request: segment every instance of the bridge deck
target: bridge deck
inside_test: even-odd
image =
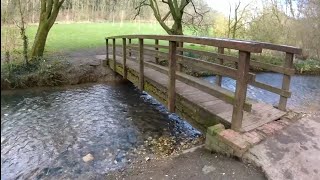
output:
[[[233,106],[211,95],[196,88],[186,84],[176,79],[176,93],[181,96],[185,98],[209,112],[217,116],[225,122],[223,123],[231,124],[231,120],[232,116]],[[264,124],[278,119],[287,113],[275,108],[271,105],[265,103],[259,102],[253,102],[251,112],[244,112],[242,127],[242,131],[249,131],[260,126]],[[168,78],[167,74],[162,73],[151,68],[144,66],[144,76],[154,81],[163,86],[162,88],[166,88],[168,83]],[[130,58],[127,58],[127,68],[134,71],[139,72],[139,66],[138,62],[134,60],[134,57]],[[122,64],[122,56],[116,56],[117,64]],[[105,56],[96,56],[100,59],[105,59]]]

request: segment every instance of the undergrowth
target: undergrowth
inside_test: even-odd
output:
[[[25,88],[37,86],[55,86],[65,84],[68,80],[61,70],[68,67],[67,61],[63,61],[58,56],[54,58],[42,58],[33,60],[27,63],[17,60],[12,61],[8,63],[3,63],[1,66],[1,89],[6,89]]]

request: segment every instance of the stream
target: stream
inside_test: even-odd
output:
[[[290,90],[292,94],[288,101],[287,107],[296,111],[303,112],[315,112],[320,111],[320,76],[296,75],[291,77]],[[247,93],[247,97],[274,105],[276,105],[279,101],[280,96],[262,89],[257,88],[253,86],[249,85]],[[282,82],[282,75],[275,73],[260,73],[256,75],[256,80],[276,87],[281,88]],[[222,87],[230,90],[234,92],[235,90],[235,80],[227,77],[222,77]],[[204,77],[203,79],[213,84],[215,83],[215,76]]]
[[[132,84],[95,84],[65,88],[22,90],[1,93],[1,179],[41,179],[57,177],[64,179],[68,178],[75,179],[88,179],[88,177],[97,177],[97,174],[102,176],[109,171],[121,168],[129,162],[129,152],[141,145],[150,137],[154,138],[162,136],[174,136],[177,140],[191,138],[201,134],[177,116],[169,114],[164,107],[148,95],[140,92]],[[93,155],[94,161],[86,163],[81,158],[89,153]]]
[[[164,136],[174,136],[177,141],[184,139],[197,137],[202,134],[177,116],[167,112],[164,106],[160,104],[148,95],[140,91],[131,84],[88,84],[78,86],[68,87],[6,91],[1,91],[1,179],[86,179],[90,177],[101,177],[108,172],[126,166],[134,156],[131,152],[143,145],[146,139]],[[288,101],[288,107],[300,111],[320,111],[320,76],[293,76],[291,83],[292,98]],[[252,98],[272,104],[277,104],[279,96],[250,86],[247,95]],[[256,76],[257,81],[265,82],[278,87],[281,83],[282,75],[267,73],[261,73]],[[231,90],[235,90],[235,82],[228,78],[223,78],[223,87]],[[85,163],[81,158],[89,153],[93,155],[94,161]],[[203,78],[213,84],[215,76]]]

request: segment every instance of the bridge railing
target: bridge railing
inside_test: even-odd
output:
[[[129,35],[125,36],[115,36],[106,38],[106,45],[107,61],[109,58],[109,40],[112,40],[112,59],[116,62],[116,47],[122,47],[123,75],[127,79],[127,75],[126,58],[133,58],[134,53],[139,62],[139,87],[142,91],[144,87],[144,66],[155,69],[160,72],[168,74],[169,80],[167,89],[168,97],[168,110],[175,113],[175,85],[176,79],[197,88],[222,100],[233,105],[232,121],[231,128],[237,130],[241,128],[243,116],[243,111],[251,111],[252,104],[246,97],[248,84],[255,86],[280,95],[279,109],[285,110],[287,99],[292,94],[289,92],[290,78],[294,73],[292,66],[294,54],[301,54],[301,49],[292,47],[275,45],[266,43],[215,38],[210,38],[186,36],[140,35]],[[249,71],[250,66],[260,67],[268,70],[284,74],[282,88],[275,87],[255,80],[255,74]],[[261,53],[263,49],[282,51],[286,53],[286,58],[283,66],[277,66],[253,60],[251,58],[251,53]],[[192,67],[196,67],[217,73],[216,87],[200,79],[189,76],[181,71],[182,67],[187,64]],[[225,76],[230,77],[236,81],[235,93],[221,87],[222,77]],[[188,48],[187,44],[199,44],[197,45],[212,47],[212,51],[200,50]],[[187,53],[192,53],[200,55],[200,57],[206,56],[218,60],[217,62],[212,62],[206,61],[201,58],[187,57]],[[168,68],[158,65],[161,58],[168,60]],[[238,56],[234,56],[229,54],[225,54],[226,50],[238,51]],[[225,62],[231,62],[236,63],[236,67],[231,67]],[[122,40],[122,45],[116,45],[116,39]],[[112,69],[116,70],[116,63],[114,63]]]

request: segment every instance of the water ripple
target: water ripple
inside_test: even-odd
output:
[[[67,89],[41,89],[10,92],[1,92],[1,179],[33,179],[80,178],[100,175],[123,166],[127,163],[126,157],[130,150],[142,144],[147,137],[168,134],[174,135],[179,138],[192,137],[200,133],[175,115],[170,115],[165,108],[148,95],[140,92],[131,85],[107,85],[101,84],[81,86]],[[81,158],[89,153],[93,154],[95,161],[88,163],[84,163]]]

